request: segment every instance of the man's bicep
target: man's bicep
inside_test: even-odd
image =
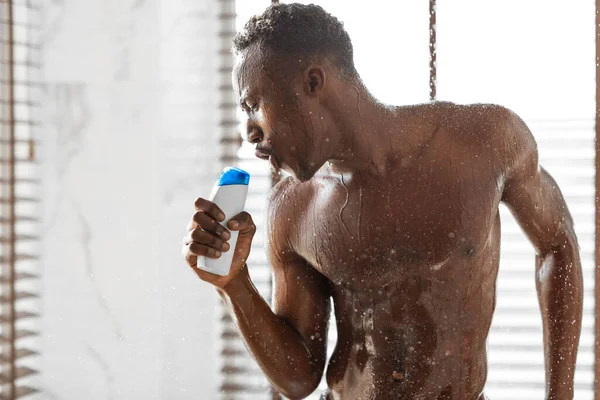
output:
[[[273,304],[273,312],[292,326],[302,337],[310,350],[313,357],[323,366],[325,361],[327,332],[330,309],[330,298],[328,281],[324,277],[302,258],[290,251],[275,257],[270,257],[273,270],[274,283]]]
[[[537,165],[537,156],[534,165],[525,165],[522,171],[507,180],[504,189],[502,200],[511,212],[539,254],[548,252],[565,243],[566,240],[576,240],[573,230],[573,222],[563,196],[556,182],[545,169]]]
[[[291,180],[284,180],[275,187],[269,199],[267,218],[267,244],[266,249],[269,262],[273,270],[274,285],[273,300],[273,311],[281,318],[288,322],[303,338],[315,356],[322,357],[324,363],[327,328],[330,310],[330,293],[328,280],[293,250],[290,243],[296,220],[297,210],[290,204],[285,205],[282,199],[299,197],[293,190]]]
[[[505,178],[502,199],[539,253],[545,253],[555,248],[571,236],[574,240],[573,224],[562,194],[557,184],[547,171],[539,165],[539,160],[537,144],[531,132],[523,120],[517,115],[508,109],[504,114],[503,123],[498,125],[502,128],[495,134],[496,146],[502,154],[495,159],[502,160],[501,169]]]

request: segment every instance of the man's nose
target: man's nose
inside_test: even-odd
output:
[[[261,129],[256,127],[255,127],[248,129],[247,141],[253,144],[255,144],[260,143],[263,139],[264,135]]]

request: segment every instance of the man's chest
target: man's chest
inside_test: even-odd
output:
[[[456,168],[412,168],[392,174],[385,179],[356,179],[344,181],[340,178],[325,179],[315,186],[311,197],[297,219],[293,241],[298,252],[333,282],[386,276],[389,271],[409,271],[416,268],[434,267],[453,257],[471,257],[482,248],[488,236],[497,211],[500,195],[499,185],[495,177],[472,173],[462,173],[459,177]]]

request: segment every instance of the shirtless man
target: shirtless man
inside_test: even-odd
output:
[[[234,41],[236,62],[232,79],[247,119],[247,139],[256,146],[256,155],[291,174],[274,188],[268,201],[268,257],[273,270],[275,288],[272,308],[263,300],[251,282],[246,265],[255,228],[250,215],[242,212],[224,229],[216,222],[224,219],[218,206],[199,197],[183,248],[187,262],[201,279],[214,285],[229,308],[246,345],[274,387],[290,399],[303,399],[317,388],[326,364],[326,338],[332,297],[339,336],[327,369],[328,392],[322,398],[350,400],[379,399],[434,400],[448,399],[469,400],[482,399],[487,372],[486,341],[495,305],[495,288],[499,262],[500,230],[499,203],[506,203],[526,233],[537,253],[535,276],[543,321],[547,386],[546,399],[573,399],[573,383],[582,309],[582,274],[572,219],[557,184],[539,164],[536,143],[524,122],[508,109],[493,105],[457,105],[445,102],[397,107],[380,104],[366,89],[354,68],[351,42],[341,23],[318,6],[282,4],[269,7],[262,15],[252,18]],[[240,233],[230,274],[221,278],[197,269],[196,256],[218,257],[229,248],[229,229]]]

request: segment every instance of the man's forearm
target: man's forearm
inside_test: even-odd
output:
[[[218,291],[228,308],[249,350],[269,380],[280,392],[288,397],[295,398],[304,397],[311,393],[319,383],[321,375],[319,368],[313,360],[309,350],[300,334],[284,320],[275,315],[251,282],[246,267],[239,275],[224,288]]]
[[[573,242],[562,246],[542,257],[537,257],[537,288],[543,320],[547,399],[554,399],[567,400],[573,398],[573,384],[577,352],[580,337],[583,295],[583,285],[581,267],[577,247]]]

